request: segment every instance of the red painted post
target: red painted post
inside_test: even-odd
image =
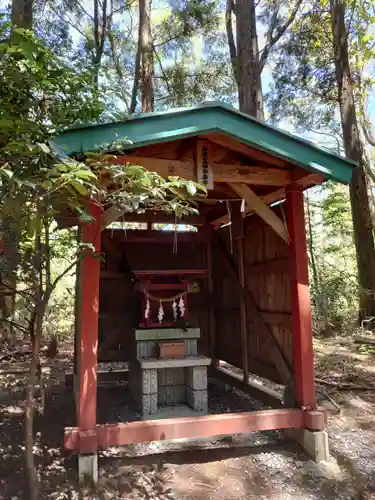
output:
[[[296,399],[299,406],[316,409],[316,399],[314,381],[314,370],[312,336],[312,318],[308,274],[308,262],[305,225],[303,192],[298,186],[292,185],[287,187],[286,194],[286,208],[287,222],[290,241],[291,279],[292,325]]]
[[[80,323],[79,327],[80,335],[79,346],[80,352],[79,375],[79,395],[78,426],[80,430],[90,430],[95,428],[96,422],[97,376],[98,319],[99,301],[100,259],[89,253],[83,259],[81,263],[80,280],[81,278],[81,296]],[[101,240],[100,218],[101,214],[101,207],[94,202],[90,202],[90,212],[94,220],[90,223],[83,223],[81,229],[81,242],[92,244],[96,252],[100,252]]]

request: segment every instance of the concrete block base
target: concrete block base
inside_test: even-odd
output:
[[[158,397],[157,393],[153,393],[155,394],[142,394],[141,399],[141,411],[143,415],[155,414],[157,411],[158,401]]]
[[[80,484],[96,485],[98,482],[98,459],[97,454],[82,454],[78,456],[78,466],[79,480]]]
[[[186,397],[188,405],[194,410],[198,412],[202,412],[207,413],[208,409],[208,401],[207,390],[194,390],[190,387],[186,387]]]
[[[307,429],[285,429],[285,436],[298,442],[304,450],[314,461],[318,463],[329,459],[329,454],[328,435],[326,431],[314,431]]]

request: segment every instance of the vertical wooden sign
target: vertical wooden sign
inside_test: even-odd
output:
[[[198,140],[197,145],[197,166],[197,182],[209,190],[213,190],[213,173],[211,159],[210,143],[206,140]]]

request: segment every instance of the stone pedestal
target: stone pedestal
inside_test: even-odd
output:
[[[131,361],[129,365],[129,385],[134,398],[138,403],[143,417],[155,415],[161,407],[186,404],[196,412],[206,413],[208,405],[207,390],[207,366],[211,364],[211,359],[201,355],[190,355],[182,358],[168,359],[162,359],[141,357]],[[166,417],[166,412],[162,413]]]
[[[188,405],[196,411],[200,411],[207,412],[208,406],[207,383],[207,366],[196,366],[192,367],[186,368],[186,397]]]
[[[141,365],[137,360],[133,360],[129,365],[129,387],[134,398],[139,405],[143,415],[152,414],[156,414],[158,403],[158,396],[157,369],[142,369]]]

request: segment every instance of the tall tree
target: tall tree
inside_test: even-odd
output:
[[[254,0],[237,0],[235,8],[236,16],[237,61],[237,78],[239,102],[240,110],[257,118],[264,119],[262,84],[261,81],[261,72],[258,39],[256,17],[255,4]]]
[[[312,1],[298,19],[295,30],[290,30],[277,56],[274,73],[275,85],[269,96],[269,102],[273,117],[280,119],[286,116],[291,117],[301,132],[306,130],[332,133],[334,141],[339,136],[340,150],[359,165],[354,169],[350,189],[350,194],[360,290],[359,317],[371,316],[375,314],[374,292],[375,288],[375,257],[373,227],[369,202],[366,173],[371,171],[365,149],[361,140],[360,127],[356,105],[361,102],[358,75],[374,56],[374,45],[371,33],[371,20],[363,3],[346,4],[340,0],[331,0],[328,9],[319,2]]]
[[[262,4],[253,0],[227,0],[226,17],[226,26],[230,56],[234,75],[237,85],[240,110],[259,119],[264,119],[263,93],[262,88],[261,74],[272,50],[292,24],[302,4],[302,0],[296,0],[291,10],[287,4],[283,4],[280,0],[267,1]],[[259,18],[267,25],[266,32],[266,39],[263,49],[259,49],[257,17],[257,7],[261,12]],[[236,41],[233,33],[232,18],[234,12],[236,19]],[[283,11],[287,12],[286,16]]]
[[[154,109],[154,62],[153,43],[151,23],[151,14],[152,0],[139,0],[139,53],[140,63],[141,103],[142,112],[152,112]],[[137,66],[135,78],[137,78]]]
[[[221,25],[222,12],[220,4],[213,0],[183,0],[178,2],[174,0],[168,0],[169,7],[162,19],[155,22],[153,27],[154,35],[155,75],[155,101],[158,107],[185,106],[197,104],[205,100],[214,100],[218,99],[233,102],[234,88],[230,65],[228,66],[226,37]]]
[[[358,268],[359,280],[361,287],[360,310],[360,317],[375,316],[375,254],[373,229],[364,164],[366,160],[364,156],[363,145],[360,139],[359,127],[355,105],[352,76],[349,59],[349,49],[348,44],[349,34],[345,19],[345,4],[340,0],[330,0],[331,18],[333,41],[334,60],[343,139],[346,156],[357,162],[358,166],[354,169],[350,188],[350,192]]]

